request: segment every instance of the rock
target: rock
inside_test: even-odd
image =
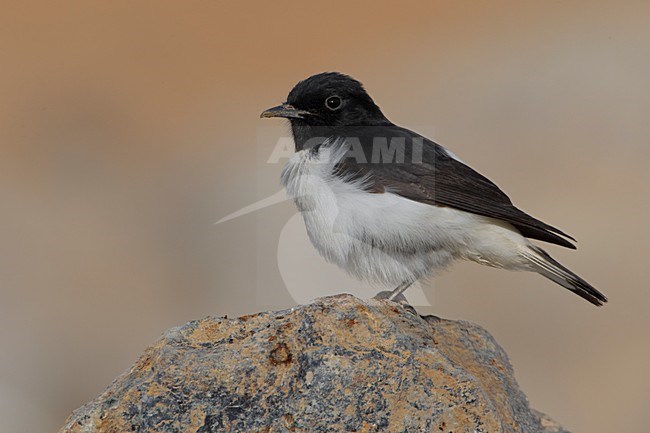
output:
[[[245,316],[236,319],[206,318],[172,329],[147,350],[130,370],[119,377],[97,398],[74,412],[59,432],[257,432],[261,433],[290,432],[486,432],[565,432],[557,424],[530,408],[526,397],[518,387],[506,354],[487,331],[472,323],[419,316],[409,307],[383,300],[360,300],[348,294],[315,300],[312,304],[288,310]]]

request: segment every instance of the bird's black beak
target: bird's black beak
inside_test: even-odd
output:
[[[260,117],[265,118],[280,117],[290,119],[304,119],[306,116],[312,114],[308,111],[302,110],[296,108],[289,104],[285,104],[287,103],[268,109],[261,113]]]

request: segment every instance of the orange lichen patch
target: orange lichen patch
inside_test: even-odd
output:
[[[291,432],[295,432],[296,430],[294,419],[292,415],[290,414],[286,414],[282,417],[283,419],[285,428],[289,430]]]
[[[272,364],[276,365],[285,364],[291,363],[292,359],[292,354],[287,344],[283,342],[275,345],[275,346],[271,351],[269,358]]]
[[[202,319],[193,330],[187,335],[187,339],[194,344],[199,344],[215,342],[227,337],[227,336],[232,334],[231,329],[237,326],[232,324],[226,319],[210,319]]]
[[[350,417],[355,415],[355,413],[357,409],[355,406],[351,405],[348,405],[344,410],[344,414]]]
[[[204,423],[205,418],[206,414],[205,410],[201,408],[195,409],[190,412],[189,418],[189,422],[187,427],[187,431],[197,431]]]
[[[150,370],[152,366],[153,360],[153,355],[155,352],[151,349],[146,350],[144,354],[137,360],[135,365],[134,365],[133,369],[137,370],[142,371]]]
[[[359,304],[354,306],[355,310],[356,310],[362,313],[366,313],[368,312],[368,308],[366,305],[362,304]]]

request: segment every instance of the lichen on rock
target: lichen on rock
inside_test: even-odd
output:
[[[131,369],[119,377],[96,399],[75,411],[69,418],[61,432],[353,432],[429,432],[434,433],[567,432],[545,416],[531,409],[525,396],[518,386],[506,354],[487,331],[472,323],[420,316],[407,306],[383,300],[360,300],[348,294],[318,299],[310,304],[284,311],[266,312],[234,319],[210,318],[194,321],[168,331],[146,351]]]

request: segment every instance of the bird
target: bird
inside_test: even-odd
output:
[[[358,80],[338,72],[322,72],[298,82],[289,93],[285,102],[261,113],[261,118],[281,118],[289,121],[295,149],[282,170],[281,182],[302,215],[309,239],[323,257],[357,278],[396,287],[385,298],[395,301],[416,281],[432,278],[455,261],[465,260],[500,269],[538,273],[597,306],[607,303],[606,296],[552,257],[531,239],[574,249],[575,238],[515,207],[510,198],[494,183],[473,169],[451,151],[418,133],[391,123]]]

